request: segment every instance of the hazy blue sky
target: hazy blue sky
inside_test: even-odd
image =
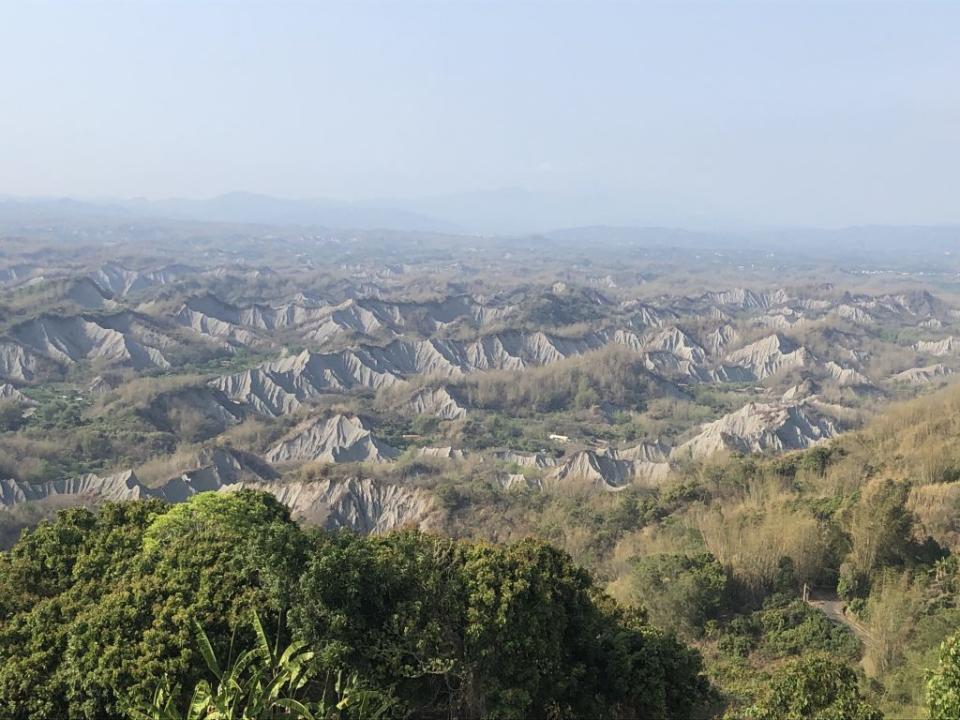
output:
[[[363,199],[441,194],[511,187],[594,198],[598,206],[650,208],[650,216],[715,218],[758,223],[928,223],[960,221],[960,3],[764,3],[444,2],[146,2],[0,0],[0,194],[89,196],[207,196],[238,189],[285,196]]]

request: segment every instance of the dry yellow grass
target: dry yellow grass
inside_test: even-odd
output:
[[[198,455],[196,448],[191,447],[177,450],[176,452],[149,460],[135,468],[135,474],[142,483],[148,486],[154,486],[176,477],[186,471],[196,467]]]
[[[918,535],[935,537],[942,543],[952,548],[960,547],[960,484],[956,483],[943,484],[916,485],[911,488],[907,509],[917,517]]]

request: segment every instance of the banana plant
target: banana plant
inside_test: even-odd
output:
[[[226,669],[221,667],[208,637],[200,625],[194,621],[194,631],[199,651],[216,682],[212,684],[204,679],[198,682],[183,713],[176,708],[176,695],[170,689],[167,678],[159,685],[150,703],[130,712],[134,720],[330,720],[348,717],[375,720],[397,710],[397,702],[391,695],[360,688],[357,675],[346,675],[340,670],[332,681],[328,672],[320,685],[323,689],[319,701],[302,699],[317,674],[314,654],[303,642],[293,642],[281,652],[277,644],[271,645],[258,615],[254,613],[252,622],[256,638],[255,648],[242,652]]]

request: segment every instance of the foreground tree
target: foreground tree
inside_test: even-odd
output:
[[[127,711],[134,720],[230,720],[234,718],[266,720],[323,720],[351,718],[374,720],[387,717],[398,705],[391,695],[359,687],[355,676],[319,676],[314,654],[301,642],[294,642],[281,651],[278,645],[271,645],[258,615],[254,613],[251,619],[257,634],[256,646],[242,652],[226,666],[222,667],[206,633],[196,624],[196,642],[215,684],[202,680],[197,684],[184,708],[178,707],[176,693],[171,692],[169,678],[165,677],[151,700]],[[318,700],[308,699],[312,695],[320,695]]]
[[[907,559],[914,519],[907,508],[909,484],[886,480],[869,483],[864,487],[862,497],[853,511],[850,527],[851,551],[841,567],[838,588],[839,594],[844,597],[863,597],[868,593],[872,574],[879,567],[900,565]]]
[[[856,675],[852,669],[826,655],[812,655],[788,663],[774,673],[765,696],[755,705],[746,710],[745,716],[757,720],[882,720],[882,714],[863,700],[859,692]]]
[[[723,606],[728,590],[728,579],[723,568],[712,555],[704,554],[694,556],[658,554],[638,558],[634,563],[630,576],[630,587],[638,602],[646,608],[652,621],[659,627],[669,628],[693,636],[701,634],[705,623],[716,616]]]
[[[927,700],[931,718],[935,720],[946,720],[960,717],[960,634],[956,634],[944,640],[940,648],[940,660],[938,669],[929,676],[927,683]]]
[[[89,718],[118,717],[146,704],[160,712],[169,709],[254,706],[247,717],[268,717],[283,706],[255,705],[269,686],[279,693],[269,701],[291,699],[309,709],[323,707],[339,677],[340,694],[391,699],[390,712],[425,717],[686,717],[707,693],[699,655],[615,605],[566,554],[535,540],[504,546],[462,543],[409,531],[372,539],[348,533],[303,532],[270,495],[243,492],[229,495],[202,495],[174,508],[153,502],[106,505],[97,513],[72,509],[26,535],[10,553],[0,556],[0,716],[21,720],[54,717]],[[276,644],[295,648],[287,659],[309,667],[311,681],[299,686],[277,667],[277,655],[265,652],[261,621],[251,622],[254,610],[276,634]],[[197,643],[196,624],[203,627],[203,642]],[[215,661],[226,657],[229,673]],[[261,650],[241,656],[239,648]]]

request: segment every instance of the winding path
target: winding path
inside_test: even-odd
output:
[[[832,593],[811,593],[807,601],[810,606],[821,611],[833,622],[849,627],[865,646],[873,641],[872,634],[867,627],[845,613],[846,603]]]

